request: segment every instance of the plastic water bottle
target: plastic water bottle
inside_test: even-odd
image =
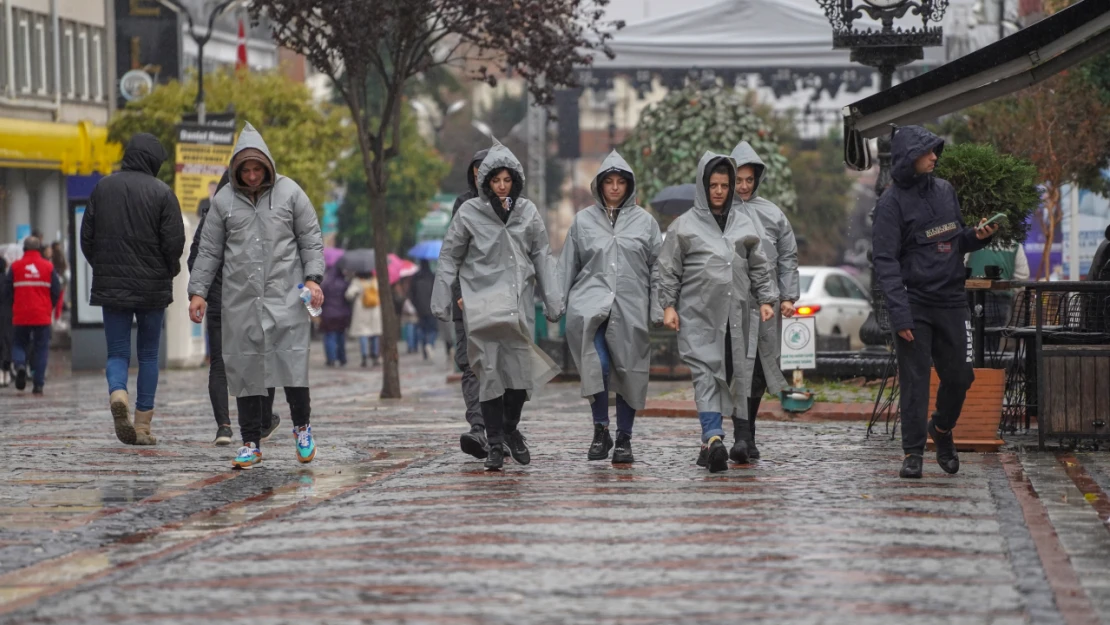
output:
[[[317,317],[321,315],[322,309],[318,307],[314,307],[311,305],[312,291],[303,284],[298,284],[297,287],[300,291],[300,297],[309,313],[313,317]]]

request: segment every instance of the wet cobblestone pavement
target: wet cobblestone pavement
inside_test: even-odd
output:
[[[434,363],[403,360],[405,401],[380,401],[377,373],[356,368],[313,370],[313,427],[320,448],[315,463],[298,465],[283,399],[276,401],[284,425],[264,447],[265,462],[251,471],[231,472],[232,448],[215,448],[204,370],[163,373],[155,416],[156,447],[128,447],[114,440],[102,375],[53,376],[42,399],[0,388],[0,421],[4,427],[7,469],[0,483],[0,623],[516,623],[823,623],[1078,624],[1110,622],[1110,453],[963,453],[961,473],[948,477],[930,460],[920,482],[897,479],[901,453],[895,441],[864,438],[865,423],[765,423],[759,429],[764,460],[714,476],[695,466],[697,422],[691,419],[642,418],[634,438],[635,466],[585,461],[592,431],[576,384],[551,385],[526,406],[523,429],[532,447],[533,464],[490,473],[457,449],[463,403],[456,387],[444,384],[445,365],[440,354]],[[654,393],[677,389],[683,384],[657,384]]]

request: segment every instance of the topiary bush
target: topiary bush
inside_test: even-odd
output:
[[[744,93],[715,86],[706,88],[690,87],[670,92],[663,100],[647,108],[642,114],[637,125],[619,149],[636,174],[641,205],[648,206],[652,197],[666,186],[695,182],[698,161],[706,149],[728,155],[741,140],[747,140],[767,166],[765,178],[759,189],[759,195],[775,203],[786,212],[793,213],[797,202],[791,170],[770,124],[755,112],[750,98]]]
[[[1030,161],[998,152],[992,145],[965,143],[946,146],[935,170],[935,175],[950,182],[957,192],[965,225],[975,227],[982,218],[989,218],[999,212],[1007,215],[994,239],[994,245],[1002,247],[1025,242],[1029,229],[1029,217],[1040,204],[1040,195],[1036,186],[1039,179],[1037,168]]]

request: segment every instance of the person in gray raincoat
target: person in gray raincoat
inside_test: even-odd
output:
[[[799,295],[798,252],[794,233],[789,221],[781,209],[772,202],[758,195],[758,189],[766,174],[766,166],[747,141],[741,141],[733,151],[731,157],[737,169],[737,183],[734,207],[739,208],[751,219],[761,240],[763,251],[770,261],[769,271],[778,288],[780,301],[778,313],[774,318],[760,323],[757,353],[753,365],[752,383],[748,400],[748,431],[735,430],[734,434],[738,439],[742,434],[748,438],[748,451],[750,459],[760,459],[760,453],[755,443],[756,418],[762,397],[768,390],[777,396],[788,387],[779,364],[781,349],[781,317],[793,317],[795,310],[794,305]]]
[[[223,317],[234,322],[225,324],[222,343],[229,391],[236,397],[243,445],[232,466],[245,469],[261,461],[260,443],[264,401],[270,389],[283,386],[293,418],[298,461],[310,462],[316,453],[310,425],[309,372],[310,315],[300,296],[302,283],[311,293],[311,304],[318,308],[324,300],[319,284],[325,269],[321,232],[313,205],[296,182],[278,174],[272,156],[260,134],[248,122],[239,136],[230,164],[231,183],[216,193],[201,235],[201,241],[188,286],[191,320],[201,323],[209,290],[222,263],[223,280],[222,293]]]
[[[590,187],[596,204],[578,212],[566,238],[559,265],[563,293],[566,297],[566,332],[571,354],[579,371],[583,397],[590,397],[595,436],[587,453],[590,460],[606,459],[614,444],[609,430],[608,393],[611,388],[616,394],[617,437],[612,463],[633,462],[630,440],[636,411],[644,409],[649,378],[650,352],[649,327],[650,319],[651,273],[662,244],[659,226],[652,216],[636,204],[635,178],[629,164],[614,150],[603,162]]]
[[[735,415],[741,428],[748,428],[746,399],[751,383],[751,363],[757,348],[759,322],[773,317],[772,305],[778,303],[778,294],[751,220],[733,208],[736,171],[729,157],[707,151],[698,163],[694,206],[671,224],[653,274],[652,321],[678,331],[678,351],[692,372],[697,409],[702,428],[702,451],[697,463],[714,472],[726,470],[730,454],[736,463],[748,462],[746,439],[738,440],[731,453],[723,446],[722,414]]]
[[[498,470],[503,464],[505,442],[513,459],[522,464],[530,463],[530,452],[518,427],[523,406],[531,390],[555,376],[558,367],[533,344],[535,307],[534,290],[538,282],[549,319],[557,319],[564,314],[556,264],[551,255],[547,232],[541,215],[531,201],[521,197],[525,175],[518,159],[505,147],[495,141],[479,168],[480,195],[464,203],[451,223],[442,246],[432,299],[432,311],[440,320],[450,321],[454,299],[451,288],[457,279],[462,293],[460,305],[463,311],[469,362],[479,382],[479,396],[489,447],[485,467]]]

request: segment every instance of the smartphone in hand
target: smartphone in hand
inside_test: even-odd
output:
[[[1006,214],[1002,213],[997,213],[991,217],[984,223],[976,227],[976,229],[981,229],[993,223],[1007,219]]]

